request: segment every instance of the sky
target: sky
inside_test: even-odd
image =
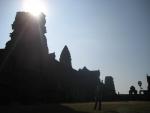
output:
[[[128,93],[130,85],[134,85],[139,91],[139,88],[137,83],[140,79],[143,83],[143,88],[147,89],[146,73],[150,74],[150,0],[42,0],[44,3],[47,10],[46,15],[46,20],[47,34],[46,32],[47,41],[50,53],[55,52],[56,56],[56,59],[60,60],[59,59],[60,54],[64,46],[67,45],[71,53],[72,61],[73,68],[77,69],[82,68],[85,66],[90,70],[100,70],[101,72],[100,78],[104,80],[104,76],[113,76],[115,84],[116,91],[122,93]],[[15,17],[17,11],[23,11],[24,0],[0,0],[0,9],[1,13],[0,20],[0,48],[4,48],[7,41],[10,40],[9,33],[12,33],[11,25],[14,21]]]

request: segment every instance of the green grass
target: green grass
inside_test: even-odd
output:
[[[0,113],[150,113],[150,102],[136,102],[131,101],[127,102],[103,102],[102,105],[102,111],[94,110],[94,103],[64,103],[60,105],[61,104],[45,104],[27,105],[22,105],[18,103],[12,103],[11,105],[7,106],[0,106]]]
[[[127,102],[103,102],[102,105],[102,109],[101,111],[95,110],[94,109],[94,103],[81,103],[67,104],[63,104],[63,105],[71,108],[75,110],[76,111],[84,112],[89,113],[150,113],[150,102],[136,102],[131,101]]]

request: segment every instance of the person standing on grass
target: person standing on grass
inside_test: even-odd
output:
[[[98,106],[98,110],[101,110],[102,108],[102,90],[103,82],[102,80],[102,85],[99,80],[96,90],[95,101],[94,109],[96,110]]]

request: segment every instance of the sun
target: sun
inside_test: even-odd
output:
[[[47,12],[46,7],[46,3],[44,3],[44,0],[23,0],[23,11],[30,12],[32,15],[37,16],[38,16],[42,13],[46,14]]]

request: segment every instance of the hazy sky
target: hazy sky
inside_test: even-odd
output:
[[[101,69],[101,78],[104,79],[104,76],[113,76],[116,88],[120,93],[128,93],[129,87],[134,84],[138,90],[137,80],[142,80],[145,89],[147,88],[146,73],[150,73],[150,0],[43,0],[46,4],[48,12],[46,17],[47,21],[46,25],[47,29],[47,35],[46,33],[49,48],[49,52],[55,52],[58,60],[64,45],[68,45],[68,47],[71,53],[72,60],[72,64],[75,69],[83,68],[83,66],[87,66],[87,68],[91,70]],[[0,20],[0,48],[5,47],[5,43],[9,40],[9,33],[12,32],[11,28],[11,24],[13,23],[17,11],[21,11],[23,3],[22,0],[0,0],[0,9],[1,13]]]

